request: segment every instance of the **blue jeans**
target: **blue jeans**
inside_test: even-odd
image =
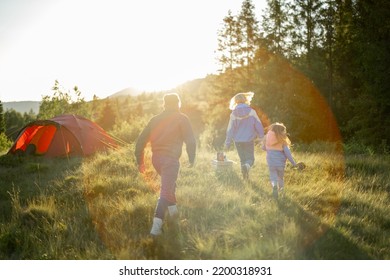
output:
[[[235,142],[235,144],[240,160],[241,166],[248,164],[252,167],[254,163],[255,160],[254,155],[254,142],[252,141],[250,142]]]
[[[177,181],[180,165],[179,160],[174,158],[169,157],[160,155],[152,155],[152,162],[155,169],[161,178],[161,182],[160,195],[156,208],[155,213],[155,217],[163,219],[168,206],[175,205],[176,203],[176,198],[175,194],[176,188],[176,179]]]

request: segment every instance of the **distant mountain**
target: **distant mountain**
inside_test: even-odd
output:
[[[13,109],[17,112],[24,113],[28,113],[31,109],[37,115],[39,111],[40,101],[15,101],[13,102],[2,102],[4,111],[8,110],[9,109]],[[142,93],[141,91],[134,88],[129,87],[121,90],[111,95],[109,95],[110,98],[114,98],[124,96],[134,96],[138,95]]]
[[[2,102],[4,111],[8,110],[9,109],[13,109],[17,112],[20,112],[21,114],[30,112],[31,109],[35,114],[38,114],[39,111],[40,101],[16,101],[14,102]]]
[[[140,94],[142,92],[134,88],[130,88],[130,87],[119,91],[109,96],[111,98],[113,98],[123,96],[135,96]]]

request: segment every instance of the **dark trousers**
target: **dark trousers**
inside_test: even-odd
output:
[[[235,142],[235,144],[240,160],[241,166],[248,164],[252,167],[254,163],[255,160],[254,155],[254,142],[252,141],[250,142]]]

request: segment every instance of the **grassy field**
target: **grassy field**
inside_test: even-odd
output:
[[[196,167],[186,168],[186,156],[183,154],[177,194],[180,217],[178,224],[164,224],[164,235],[154,240],[148,235],[159,190],[159,179],[149,162],[147,172],[143,175],[138,173],[134,162],[133,147],[129,146],[107,154],[99,154],[89,158],[54,159],[34,158],[20,158],[4,155],[0,157],[0,259],[174,259],[197,260],[234,259],[363,259],[390,260],[390,177],[390,157],[385,155],[344,155],[332,147],[320,145],[300,148],[293,151],[296,159],[306,163],[307,169],[300,171],[287,167],[285,178],[286,188],[285,196],[276,201],[272,198],[264,152],[257,150],[255,167],[251,171],[249,182],[242,181],[237,163],[231,170],[217,172],[212,168],[211,161],[216,154],[204,150],[198,151]],[[238,162],[237,153],[233,150],[227,153],[228,158]]]

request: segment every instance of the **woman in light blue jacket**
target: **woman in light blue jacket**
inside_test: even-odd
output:
[[[249,169],[253,166],[255,158],[254,157],[254,140],[257,138],[263,139],[264,135],[264,128],[255,110],[249,106],[254,94],[253,92],[248,92],[246,93],[238,93],[231,99],[229,107],[232,111],[226,133],[225,149],[229,149],[231,142],[234,142],[240,159],[241,167],[241,171],[244,179],[249,179]]]

